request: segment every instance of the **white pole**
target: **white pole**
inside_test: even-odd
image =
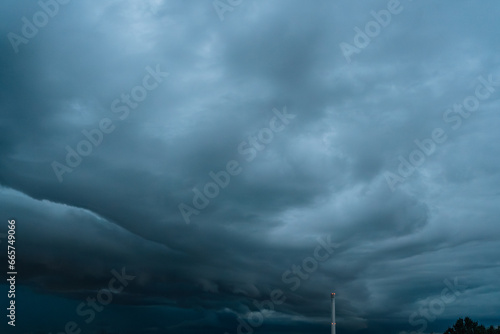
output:
[[[331,310],[332,314],[331,327],[331,334],[336,334],[336,330],[335,313],[335,293],[331,293]]]

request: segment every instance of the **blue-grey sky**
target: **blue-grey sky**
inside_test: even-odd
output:
[[[499,3],[495,1],[372,0],[368,1],[243,0],[189,1],[174,0],[26,1],[5,0],[0,5],[0,213],[0,260],[6,264],[7,219],[16,219],[17,295],[16,328],[1,323],[7,333],[61,333],[67,327],[82,333],[328,333],[330,325],[330,292],[336,292],[337,334],[442,332],[459,317],[469,316],[486,325],[500,325],[500,223],[500,131]],[[98,303],[92,312],[87,300],[112,296],[109,304]],[[3,282],[1,299],[6,306],[8,286]]]

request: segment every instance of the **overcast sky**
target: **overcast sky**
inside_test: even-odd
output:
[[[9,326],[3,313],[1,327],[8,333],[61,333],[68,323],[84,333],[262,333],[330,333],[330,292],[336,292],[337,334],[419,333],[442,332],[462,315],[488,325],[500,325],[500,192],[500,115],[499,2],[492,0],[398,1],[255,0],[187,1],[175,0],[23,1],[5,0],[0,3],[0,95],[0,160],[1,262],[6,261],[7,219],[16,219],[17,259],[16,327]],[[86,305],[88,298],[110,298],[109,304]],[[2,281],[2,310],[7,304],[7,285]]]

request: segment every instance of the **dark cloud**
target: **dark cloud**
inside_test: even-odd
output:
[[[392,1],[353,3],[290,1],[242,1],[220,18],[211,2],[109,0],[93,3],[73,1],[60,6],[34,36],[13,48],[8,33],[23,36],[23,16],[31,21],[41,7],[40,3],[7,1],[1,4],[0,83],[0,200],[4,221],[0,233],[7,233],[7,218],[17,221],[18,327],[12,333],[62,332],[67,321],[75,321],[87,333],[236,333],[241,325],[261,333],[319,333],[329,331],[329,293],[337,292],[337,326],[340,333],[400,333],[420,330],[424,320],[424,332],[443,331],[460,316],[470,316],[486,325],[498,323],[498,187],[500,183],[498,142],[500,84],[496,3],[401,1],[401,11],[347,62],[340,43],[355,45],[356,26],[363,31],[375,12],[386,9]],[[135,278],[88,325],[77,311],[78,305],[106,290],[114,272],[124,270]],[[432,139],[434,129],[442,129],[446,140],[433,146],[421,165],[405,177],[398,173],[402,159],[409,162],[419,143]],[[101,132],[102,140],[58,179],[53,162],[67,166],[68,149],[78,151],[86,131]],[[461,114],[452,111],[446,120],[446,111],[476,95],[478,90],[489,97],[479,100],[477,111]],[[154,70],[170,73],[134,105],[146,77]],[[440,303],[445,306],[434,318],[425,320],[421,312]],[[220,176],[217,196],[205,195],[215,172]],[[458,284],[453,302],[443,302],[442,290]],[[179,209],[181,202],[191,208],[188,225]],[[236,160],[241,172],[229,174],[227,165]],[[269,302],[277,291],[282,291],[283,303]],[[387,181],[388,173],[400,177],[393,188]],[[114,127],[110,133],[102,133],[103,119]],[[317,247],[335,243],[335,249]]]

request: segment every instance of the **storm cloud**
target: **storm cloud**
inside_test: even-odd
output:
[[[0,6],[0,62],[0,155],[1,261],[7,262],[7,220],[16,220],[17,319],[15,328],[2,323],[8,333],[60,333],[71,320],[85,333],[326,333],[330,330],[329,307],[331,291],[336,293],[338,333],[365,333],[442,332],[460,316],[468,316],[486,325],[499,325],[500,167],[500,74],[498,2],[407,0],[336,1],[262,0],[182,1],[178,0],[24,1],[6,0]],[[82,313],[81,302],[108,294],[113,300],[100,311]],[[119,293],[108,286],[120,272],[132,277]],[[6,296],[8,287],[4,280],[1,296]]]

